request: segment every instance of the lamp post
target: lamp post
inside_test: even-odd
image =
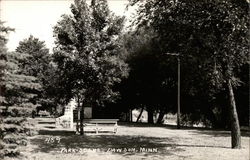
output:
[[[181,77],[180,72],[180,55],[176,53],[164,53],[167,55],[173,56],[177,56],[178,66],[178,84],[177,84],[178,86],[177,93],[178,91],[177,96],[177,129],[180,129],[180,75]]]

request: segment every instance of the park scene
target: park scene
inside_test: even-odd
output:
[[[107,160],[231,160],[250,160],[249,60],[249,31],[250,19],[249,12],[250,4],[249,0],[100,0],[1,0],[0,5],[0,160],[90,160],[94,159]]]

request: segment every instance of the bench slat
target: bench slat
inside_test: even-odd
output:
[[[106,122],[106,124],[110,123],[114,124],[118,122],[117,121],[120,119],[84,119],[83,122],[88,123],[98,123],[103,124],[101,123],[105,124]]]
[[[83,121],[84,123],[95,124],[95,129],[94,129],[96,132],[97,135],[99,131],[103,129],[101,128],[99,128],[98,124],[114,124],[114,129],[113,133],[116,133],[117,131],[117,125],[118,127],[117,122],[120,120],[118,119],[84,119]],[[84,125],[87,126],[87,124]]]

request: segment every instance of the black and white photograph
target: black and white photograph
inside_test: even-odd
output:
[[[250,56],[250,0],[0,0],[0,160],[250,160],[250,95],[249,82]]]

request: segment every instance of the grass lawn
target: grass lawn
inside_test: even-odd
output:
[[[37,124],[36,126],[39,134],[30,138],[30,142],[22,151],[27,160],[93,160],[118,160],[129,159],[133,160],[146,159],[152,160],[156,159],[173,160],[249,160],[249,146],[250,142],[249,137],[249,133],[245,132],[242,133],[242,149],[230,149],[231,141],[230,132],[226,131],[204,130],[205,129],[186,128],[178,130],[173,126],[140,124],[130,123],[120,123],[117,134],[109,133],[102,133],[98,134],[92,133],[88,133],[84,136],[76,135],[72,130],[55,128],[53,119],[45,118],[37,118],[35,120]]]

